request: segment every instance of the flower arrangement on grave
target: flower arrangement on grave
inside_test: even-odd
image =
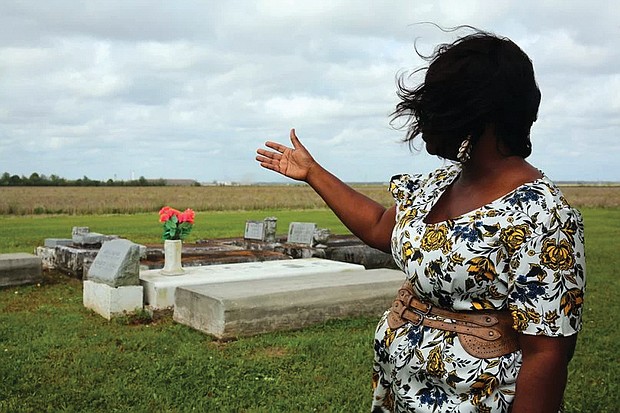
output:
[[[163,234],[162,238],[165,240],[184,240],[190,233],[194,223],[195,212],[189,208],[182,212],[168,206],[164,206],[159,212],[159,222],[163,224]]]

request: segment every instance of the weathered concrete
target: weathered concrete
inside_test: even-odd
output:
[[[334,318],[343,318],[357,316],[378,316],[389,307],[405,277],[401,271],[386,269],[362,270],[337,273],[309,274],[302,276],[220,283],[206,285],[186,286],[177,288],[173,316],[174,320],[220,339],[230,339],[273,331],[297,329]]]
[[[68,246],[73,244],[73,240],[72,239],[60,238],[46,238],[44,241],[44,246],[49,248],[53,248],[59,245],[61,245]]]
[[[367,269],[374,269],[381,268],[398,269],[391,254],[385,253],[381,251],[360,243],[353,243],[345,241],[339,242],[334,242],[324,249],[324,258],[331,260],[345,262],[354,263],[363,265]]]
[[[82,279],[98,253],[99,249],[88,249],[71,246],[65,246],[59,245],[54,248],[54,253],[55,257],[54,262],[57,269],[62,272],[77,278]]]
[[[260,262],[276,260],[286,260],[313,257],[364,265],[365,269],[380,268],[396,268],[391,255],[366,246],[356,237],[348,235],[332,235],[325,239],[320,240],[320,245],[313,246],[300,244],[291,244],[281,237],[272,242],[235,238],[203,240],[193,244],[183,243],[182,264],[184,268],[199,266],[215,265],[248,262]],[[92,246],[60,245],[54,247],[36,247],[36,255],[42,258],[44,268],[55,268],[68,275],[83,279],[99,250],[99,245]],[[140,246],[141,266],[151,269],[161,269],[164,263],[163,244]],[[76,227],[78,235],[89,228]]]
[[[95,232],[91,232],[89,227],[73,227],[72,232],[72,241],[73,245],[85,247],[100,247],[104,242],[119,238],[117,235],[107,235]]]
[[[288,260],[227,264],[185,268],[185,273],[181,275],[171,276],[162,275],[160,270],[149,270],[140,272],[140,281],[145,290],[145,303],[154,309],[162,309],[174,306],[174,292],[177,287],[183,286],[207,284],[245,280],[250,280],[299,276],[318,273],[328,273],[334,276],[347,271],[362,270],[364,266],[315,258],[308,259]]]
[[[34,284],[42,281],[42,264],[40,258],[28,253],[11,253],[9,254],[0,254],[0,287],[28,284]]]
[[[143,286],[130,286],[112,287],[106,284],[85,280],[83,283],[83,305],[87,308],[91,309],[105,318],[109,320],[113,317],[125,313],[130,313],[143,308]]]
[[[56,259],[55,248],[42,246],[37,246],[34,251],[35,255],[41,259],[42,265],[43,270],[52,270],[56,268]]]

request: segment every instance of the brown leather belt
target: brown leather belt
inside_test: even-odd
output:
[[[409,281],[406,281],[398,292],[397,296],[392,305],[387,321],[390,329],[396,329],[408,322],[446,331],[456,332],[462,346],[468,353],[478,358],[492,358],[511,353],[520,349],[516,331],[512,328],[513,318],[508,311],[493,310],[487,311],[465,311],[455,312],[436,307],[417,298]]]

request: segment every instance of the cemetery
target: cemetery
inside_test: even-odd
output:
[[[117,236],[91,232],[88,227],[73,227],[70,239],[49,238],[31,254],[0,254],[0,281],[6,286],[40,282],[42,270],[56,270],[83,281],[83,306],[108,319],[144,310],[151,313],[170,311],[175,322],[183,324],[221,340],[226,340],[274,331],[297,329],[336,318],[380,315],[389,305],[405,276],[394,265],[391,256],[366,246],[353,236],[331,236],[329,231],[309,222],[291,222],[285,237],[277,234],[277,217],[268,217],[261,221],[246,221],[243,238],[212,239],[179,246],[180,260],[176,271],[167,271],[169,256],[163,245],[139,245]]]
[[[221,238],[216,235],[194,237],[182,247],[183,275],[161,277],[165,259],[163,241],[143,241],[139,248],[138,283],[126,276],[127,286],[119,280],[114,287],[106,283],[108,274],[96,274],[107,267],[119,272],[136,270],[117,258],[115,265],[96,263],[91,281],[87,275],[104,244],[120,238],[111,234],[121,233],[134,244],[142,230],[138,222],[146,221],[145,228],[152,227],[152,218],[105,216],[106,226],[94,217],[12,217],[4,221],[6,233],[30,241],[19,231],[37,226],[37,242],[12,241],[22,249],[12,249],[7,241],[0,261],[3,325],[2,329],[4,366],[0,394],[6,395],[6,401],[0,400],[0,411],[72,411],[126,411],[141,405],[144,411],[306,411],[330,411],[330,406],[342,406],[341,411],[356,411],[367,403],[369,380],[373,333],[379,315],[389,304],[368,316],[346,316],[346,311],[380,298],[381,285],[362,278],[366,275],[384,281],[393,269],[390,256],[368,248],[353,236],[324,234],[320,227],[334,225],[308,211],[290,213],[279,210],[262,215],[241,213],[229,233],[239,234],[238,238]],[[586,222],[589,281],[585,327],[573,362],[567,400],[568,411],[615,411],[616,406],[614,350],[614,325],[604,322],[616,309],[616,304],[618,208],[583,208]],[[300,219],[321,221],[311,244],[289,241],[289,223]],[[172,307],[152,310],[152,291],[172,291],[159,282],[146,283],[148,271],[153,271],[151,280],[175,280]],[[274,239],[268,239],[261,216],[276,214],[281,222]],[[131,258],[134,248],[116,245],[106,259],[114,258],[119,247]],[[118,312],[125,304],[121,297],[143,310],[132,314],[129,310]],[[316,271],[319,265],[345,265],[326,272]],[[137,296],[113,294],[123,290],[141,290]],[[40,231],[50,221],[55,222],[53,232]],[[304,275],[284,276],[292,268]],[[85,230],[89,224],[104,234]],[[251,273],[255,279],[238,279]],[[122,230],[130,221],[131,231]],[[197,283],[182,281],[193,277]],[[317,298],[315,307],[309,297]],[[320,313],[325,306],[329,314]]]

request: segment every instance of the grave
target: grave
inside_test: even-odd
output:
[[[314,238],[314,234],[316,230],[316,223],[295,222],[291,222],[289,226],[287,241],[288,243],[299,244],[312,245]]]
[[[87,273],[86,279],[83,284],[83,304],[109,320],[115,315],[134,311],[143,307],[143,287],[139,285],[139,270],[140,246],[122,238],[104,242]]]
[[[96,256],[101,246],[104,242],[120,238],[115,235],[106,235],[90,231],[90,227],[72,227],[72,239],[60,238],[48,238],[44,240],[44,245],[36,247],[35,254],[41,258],[44,269],[57,269],[64,273],[83,280],[89,268]]]
[[[244,235],[244,239],[264,241],[265,237],[265,229],[264,222],[262,221],[248,220],[250,221],[246,221]]]
[[[246,221],[244,235],[244,240],[251,240],[262,241],[270,243],[276,242],[277,221],[277,217],[267,217],[262,221],[250,220]]]
[[[388,309],[405,277],[401,271],[386,269],[376,269],[372,270],[358,269],[335,273],[331,272],[308,274],[267,279],[212,283],[207,285],[179,286],[176,290],[176,295],[173,316],[175,321],[224,340],[274,331],[297,329],[331,319],[364,316],[379,316]]]
[[[185,274],[174,276],[166,276],[161,274],[160,270],[146,270],[140,271],[140,281],[144,289],[145,304],[154,309],[162,309],[174,306],[174,298],[175,290],[179,287],[193,285],[203,285],[235,281],[304,276],[308,274],[327,273],[333,276],[342,272],[365,269],[360,265],[315,258],[287,260],[225,264],[185,268]]]
[[[328,229],[317,228],[315,223],[299,222],[291,223],[287,236],[276,236],[277,218],[268,216],[261,221],[247,221],[243,238],[232,238],[199,240],[194,243],[183,243],[182,264],[184,268],[200,266],[247,262],[257,262],[306,258],[322,258],[364,265],[367,269],[374,268],[395,268],[391,256],[366,246],[354,236],[331,235]],[[107,235],[91,232],[89,227],[72,227],[72,239],[50,238],[45,240],[45,245],[36,247],[36,255],[41,258],[43,269],[55,269],[61,272],[80,279],[84,279],[103,242],[120,238],[114,235]],[[162,269],[164,262],[163,244],[141,246],[140,263],[142,267],[150,269]]]
[[[72,244],[77,246],[88,247],[88,246],[99,247],[106,241],[119,238],[117,235],[107,235],[95,232],[91,232],[89,227],[73,227],[72,232]]]
[[[42,281],[42,262],[40,258],[34,255],[26,253],[11,253],[7,254],[0,254],[0,287],[30,284],[35,284]]]

